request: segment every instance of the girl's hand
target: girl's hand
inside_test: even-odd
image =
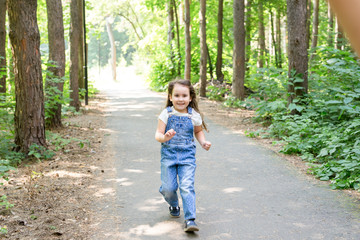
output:
[[[207,152],[209,150],[211,146],[211,142],[207,141],[206,141],[201,144],[202,148],[206,150]]]
[[[174,129],[171,129],[167,131],[164,135],[165,142],[166,141],[168,141],[173,138],[176,133]]]

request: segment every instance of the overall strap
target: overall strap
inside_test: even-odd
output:
[[[172,108],[169,106],[167,107],[166,108],[168,113],[172,112]]]
[[[194,110],[190,107],[188,107],[188,114],[191,115],[192,115],[192,110]]]

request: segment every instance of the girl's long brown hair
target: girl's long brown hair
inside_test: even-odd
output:
[[[202,121],[202,128],[208,131],[207,126],[204,121],[203,115],[200,111],[198,105],[197,99],[196,97],[196,93],[194,88],[189,80],[181,79],[178,79],[171,81],[168,86],[168,95],[167,100],[166,107],[171,106],[173,106],[172,102],[170,100],[170,94],[171,96],[175,85],[178,84],[188,87],[189,89],[191,101],[190,100],[189,106],[192,108],[201,115]]]

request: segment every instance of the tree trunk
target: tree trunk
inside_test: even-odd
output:
[[[307,13],[306,18],[307,18],[306,22],[307,36],[307,47],[308,49],[310,45],[311,33],[311,18],[312,4],[312,0],[307,0]]]
[[[6,93],[6,22],[6,11],[7,7],[6,0],[0,0],[0,93]]]
[[[177,60],[178,66],[177,73],[179,77],[181,74],[181,58],[180,41],[180,36],[179,25],[179,21],[178,17],[177,8],[175,0],[172,0],[173,4],[175,17],[176,25],[177,45],[177,49],[178,58]]]
[[[111,24],[109,20],[109,18],[107,18],[106,20],[106,24],[107,32],[109,37],[111,52],[110,50],[111,54],[110,62],[112,73],[113,81],[116,81],[116,47]]]
[[[234,0],[233,6],[234,32],[234,42],[233,65],[233,74],[232,91],[234,96],[239,99],[243,100],[245,97],[244,81],[245,73],[245,34],[244,17],[245,13],[244,10],[245,6],[244,5],[244,0]]]
[[[332,11],[330,7],[330,4],[328,4],[328,46],[330,47],[334,47],[334,16]]]
[[[46,147],[45,126],[44,101],[40,49],[40,36],[37,21],[37,0],[8,0],[8,7],[10,30],[9,36],[11,41],[15,67],[15,94],[16,98],[15,117],[15,143],[17,146],[16,150],[27,153],[31,145],[35,144]]]
[[[222,72],[222,63],[223,57],[222,59],[223,47],[223,0],[219,0],[218,9],[218,17],[217,40],[217,51],[216,70],[216,75],[218,81],[223,82],[224,78],[224,76]]]
[[[71,20],[70,33],[70,87],[71,91],[70,96],[71,100],[70,105],[74,107],[78,111],[80,110],[79,91],[79,84],[80,80],[83,76],[82,62],[81,59],[83,55],[81,50],[79,50],[83,47],[81,40],[83,35],[81,18],[79,14],[82,5],[80,5],[78,0],[71,0],[70,7]]]
[[[206,84],[207,76],[206,78],[207,72],[207,57],[206,36],[206,0],[200,0],[200,52],[201,50],[200,57],[200,96],[202,97],[206,97]]]
[[[343,30],[339,22],[338,18],[336,18],[337,20],[337,29],[336,44],[336,48],[339,50],[343,50],[343,48],[345,44],[346,41],[344,35]]]
[[[273,44],[274,48],[275,62],[276,67],[279,68],[278,55],[277,57],[278,52],[277,47],[278,46],[275,39],[275,33],[274,22],[274,18],[272,8],[270,14],[271,30],[271,37]]]
[[[251,31],[252,27],[251,25],[252,11],[251,13],[252,1],[254,0],[247,0],[246,8],[245,21],[245,26],[246,30],[245,35],[246,33],[245,46],[246,50],[245,61],[246,65],[250,60],[251,50]],[[246,70],[248,70],[248,66],[246,66]]]
[[[278,59],[279,68],[282,68],[282,58],[281,41],[282,41],[281,34],[281,11],[279,10],[277,10],[276,17],[276,38],[278,54],[277,53]]]
[[[169,44],[172,49],[171,43],[172,45],[172,41],[174,38],[174,15],[173,0],[169,0],[167,3],[168,17],[168,36],[167,40],[168,46]]]
[[[46,0],[47,7],[48,25],[49,56],[49,62],[57,66],[52,67],[48,67],[48,71],[52,72],[53,76],[59,80],[55,83],[51,78],[47,78],[46,84],[46,88],[57,88],[59,93],[52,93],[55,94],[61,94],[62,98],[63,86],[63,78],[65,74],[65,48],[64,31],[63,18],[62,5],[61,0]],[[48,126],[53,128],[62,126],[61,117],[61,109],[62,105],[58,102],[50,111],[54,113],[47,121]]]
[[[313,59],[315,52],[314,53],[316,46],[317,48],[318,37],[319,19],[319,0],[314,0],[314,7],[313,14],[314,12],[313,21],[312,38],[312,42],[311,47],[312,51],[313,51],[311,55],[310,60]]]
[[[260,0],[259,5],[259,39],[260,53],[258,61],[259,68],[263,68],[264,67],[265,53],[265,36],[264,17],[263,4]]]
[[[287,0],[287,9],[288,31],[289,50],[288,54],[289,62],[289,69],[288,73],[289,77],[288,90],[289,96],[288,101],[290,105],[296,97],[302,97],[306,93],[308,88],[307,85],[308,56],[307,53],[307,33],[306,24],[307,18],[306,11],[307,13],[306,4],[307,0]],[[300,78],[303,81],[299,81]]]
[[[190,26],[190,0],[185,0],[185,20],[184,18],[185,24],[185,71],[184,78],[188,80],[191,80],[191,45]]]

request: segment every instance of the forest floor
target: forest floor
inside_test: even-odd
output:
[[[106,147],[102,142],[104,137],[107,133],[106,129],[105,109],[101,106],[105,99],[101,94],[90,100],[90,104],[83,109],[83,114],[64,120],[64,128],[52,131],[71,142],[62,148],[52,160],[42,161],[23,162],[17,171],[11,172],[9,176],[9,181],[2,186],[1,195],[6,194],[8,201],[15,205],[9,210],[2,210],[0,217],[0,227],[6,226],[8,233],[0,236],[0,238],[13,239],[91,239],[91,233],[96,217],[90,206],[99,191],[95,183],[102,173],[107,159]],[[204,99],[200,99],[200,108],[206,117],[216,123],[227,127],[241,134],[258,130],[264,128],[261,124],[252,122],[254,111],[225,108],[221,103]],[[299,157],[295,156],[282,155],[282,157],[296,166],[298,170],[306,174],[308,167]],[[257,138],[257,143],[278,153],[280,146],[273,144],[273,140]],[[359,192],[345,190],[349,194],[360,200]],[[77,139],[82,139],[84,144],[79,144]],[[60,146],[60,142],[54,146]],[[309,178],[314,177],[308,174]]]

